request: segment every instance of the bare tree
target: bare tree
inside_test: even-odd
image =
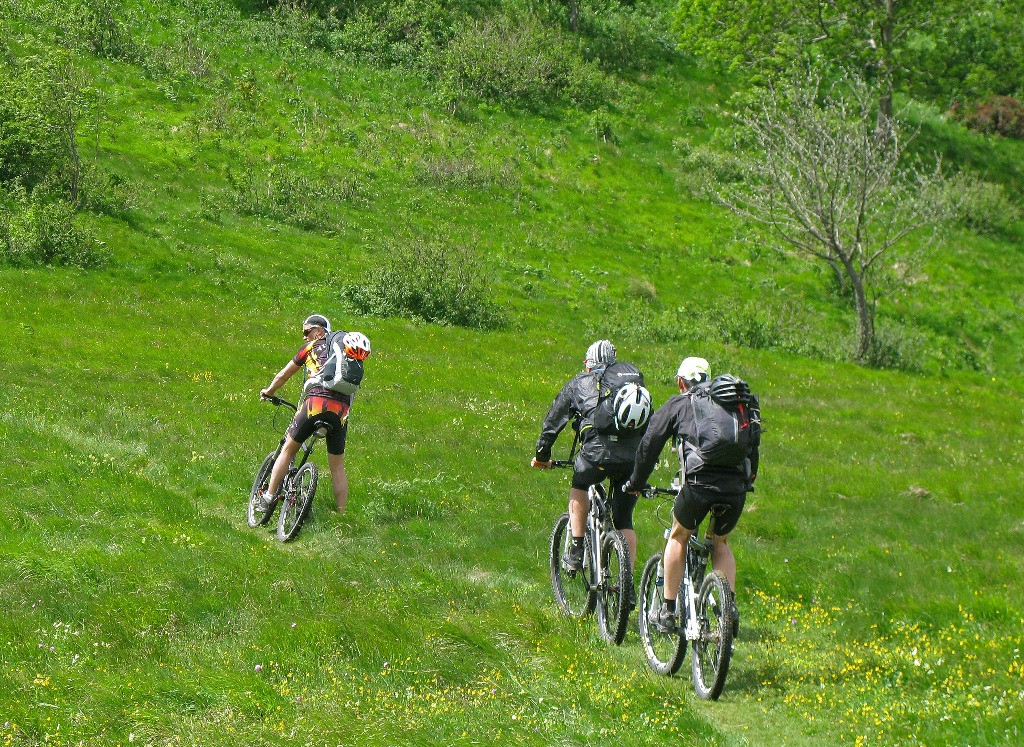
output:
[[[714,199],[742,218],[762,226],[783,247],[830,265],[842,288],[849,289],[857,317],[856,360],[869,360],[875,342],[874,311],[878,300],[886,291],[908,282],[908,269],[917,265],[934,232],[912,243],[904,240],[912,233],[927,226],[937,226],[947,218],[940,162],[928,168],[907,161],[906,148],[912,137],[905,139],[896,119],[891,127],[880,131],[874,114],[878,94],[859,78],[849,76],[824,91],[819,77],[805,73],[801,80],[764,91],[739,118],[745,130],[746,146],[738,155],[741,179],[725,182],[709,179],[707,185]]]

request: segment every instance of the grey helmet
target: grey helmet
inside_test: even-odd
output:
[[[585,366],[589,369],[608,365],[616,361],[616,348],[609,340],[598,340],[591,344],[587,351],[585,359]]]

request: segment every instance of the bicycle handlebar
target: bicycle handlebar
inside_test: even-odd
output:
[[[286,406],[295,411],[297,411],[297,405],[276,396],[261,396],[261,401],[267,401],[276,406]]]
[[[640,495],[646,498],[654,498],[660,495],[677,495],[679,491],[673,488],[665,488],[648,485],[640,491]]]

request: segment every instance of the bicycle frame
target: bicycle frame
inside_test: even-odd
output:
[[[611,530],[606,501],[606,496],[599,487],[600,483],[590,487],[587,492],[590,505],[587,517],[587,526],[589,530],[585,536],[589,538],[591,555],[593,562],[593,577],[590,582],[590,589],[604,591],[604,577],[603,556],[601,548],[606,533]]]
[[[317,441],[326,437],[329,429],[324,425],[315,430],[313,434],[301,445],[300,450],[293,459],[285,479],[289,482],[294,475],[308,460]],[[298,410],[298,405],[275,396],[263,398],[277,406],[286,406],[294,412]],[[279,456],[287,439],[287,434],[281,437],[275,456]]]
[[[698,527],[690,537],[686,548],[682,590],[686,608],[686,620],[684,634],[688,641],[693,641],[700,637],[700,625],[697,615],[697,593],[706,573],[713,549],[713,539],[716,520],[723,508],[722,504],[714,504],[712,508],[703,540],[697,536]],[[666,529],[666,540],[670,531]]]

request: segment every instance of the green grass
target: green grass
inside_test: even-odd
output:
[[[620,354],[643,368],[658,403],[669,397],[678,359],[695,352],[748,379],[761,396],[767,425],[761,475],[732,543],[738,556],[742,634],[722,701],[698,702],[687,676],[657,678],[647,668],[634,630],[616,650],[602,644],[592,620],[574,624],[556,614],[546,576],[547,533],[566,502],[567,477],[528,469],[541,416],[593,338],[614,332],[623,308],[657,314],[725,298],[799,303],[816,322],[811,332],[839,348],[849,319],[814,268],[735,245],[727,216],[689,197],[674,138],[708,136],[684,111],[718,103],[721,92],[680,61],[624,82],[629,98],[613,112],[618,144],[596,140],[584,111],[529,115],[485,106],[454,119],[432,103],[430,86],[407,72],[358,66],[318,50],[280,43],[259,14],[243,17],[234,3],[133,3],[132,25],[149,49],[176,44],[191,27],[212,52],[211,74],[179,84],[172,99],[140,65],[82,57],[102,95],[88,155],[133,183],[127,216],[86,216],[114,257],[101,271],[0,266],[0,488],[6,504],[0,515],[0,745],[484,744],[1008,744],[1024,726],[1024,612],[1016,592],[1024,545],[1018,494],[1023,425],[1017,243],[961,233],[934,254],[926,282],[880,313],[903,325],[990,346],[981,371],[935,362],[927,375],[877,371],[770,350],[745,350],[714,340],[692,345],[618,334]],[[245,525],[244,505],[252,474],[286,423],[256,396],[300,345],[298,322],[314,309],[369,335],[374,347],[349,434],[350,510],[338,516],[325,474],[310,522],[289,546]],[[337,287],[382,262],[379,249],[391,238],[435,237],[478,247],[495,294],[515,321],[508,331],[482,332],[355,315],[338,305]],[[225,170],[266,170],[273,163],[316,178],[352,177],[358,198],[329,202],[330,227],[312,229],[239,211]],[[655,504],[636,509],[641,560],[659,547]],[[44,31],[24,24],[11,48],[40,46]],[[250,70],[262,103],[249,103],[236,84]],[[653,284],[655,299],[626,291],[636,278]],[[1016,146],[974,144],[1006,155]],[[974,137],[951,129],[954,144]]]

